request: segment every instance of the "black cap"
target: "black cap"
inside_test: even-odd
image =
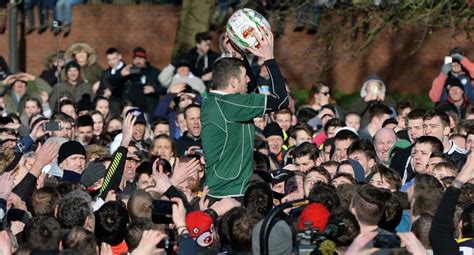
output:
[[[284,138],[283,132],[279,125],[277,123],[273,122],[268,124],[267,124],[263,131],[264,136],[267,138],[271,136],[279,136],[283,138]]]
[[[136,118],[135,124],[145,124],[147,123],[143,112],[138,108],[135,108],[128,110],[126,116],[129,114],[131,114],[136,117]]]
[[[57,163],[60,164],[67,158],[70,156],[78,154],[85,156],[86,156],[86,152],[85,149],[82,145],[82,144],[76,141],[69,141],[62,144],[59,150],[58,155]]]

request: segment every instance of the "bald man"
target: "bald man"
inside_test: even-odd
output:
[[[382,165],[388,166],[389,152],[391,147],[396,143],[398,139],[396,134],[393,129],[385,128],[381,128],[375,133],[373,141],[379,163],[384,164]]]

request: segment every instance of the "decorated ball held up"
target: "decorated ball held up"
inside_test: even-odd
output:
[[[229,18],[226,28],[228,38],[232,41],[234,45],[238,47],[241,51],[245,51],[246,47],[257,49],[260,47],[258,40],[254,37],[253,32],[255,31],[261,37],[260,30],[266,33],[270,30],[270,24],[264,16],[257,12],[253,10],[248,8],[244,8],[237,11]]]

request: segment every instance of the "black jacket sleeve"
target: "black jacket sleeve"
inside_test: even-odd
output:
[[[247,76],[249,77],[250,81],[248,84],[248,88],[247,89],[248,93],[257,93],[258,91],[257,82],[257,78],[254,72],[253,72],[248,60],[244,54],[243,56],[243,60],[246,70]]]
[[[175,198],[180,198],[183,202],[183,204],[188,212],[192,210],[192,209],[189,204],[186,197],[175,187],[174,186],[169,186],[171,187],[162,194],[162,195],[167,197],[171,199],[172,198],[177,197]]]
[[[285,81],[280,71],[275,59],[271,59],[264,62],[268,70],[270,77],[270,86],[269,90],[271,94],[267,96],[266,112],[271,112],[279,110],[288,107],[289,104],[289,100],[285,85]]]
[[[118,190],[123,174],[128,151],[127,147],[120,146],[113,155],[112,160],[105,174],[103,183],[100,190],[99,197],[105,201],[107,194],[110,190]]]
[[[444,193],[435,215],[433,219],[429,236],[430,241],[434,254],[460,254],[459,250],[459,246],[455,240],[454,233],[454,216],[456,204],[458,200],[460,194],[460,190],[454,187],[448,187]]]
[[[30,173],[27,173],[25,177],[13,188],[12,192],[19,196],[23,201],[28,202],[28,201],[31,197],[33,193],[36,188],[37,181],[37,177]]]

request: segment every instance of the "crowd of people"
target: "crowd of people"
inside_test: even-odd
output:
[[[74,43],[65,51],[47,56],[44,71],[39,75],[24,73],[4,74],[0,83],[0,172],[0,216],[3,229],[0,233],[0,251],[5,254],[293,254],[309,246],[318,254],[472,254],[474,232],[474,157],[470,152],[474,147],[474,124],[473,91],[474,65],[461,48],[451,50],[429,92],[429,98],[437,104],[431,109],[420,109],[410,99],[392,100],[387,85],[377,75],[370,75],[361,87],[359,98],[350,104],[350,109],[341,108],[332,97],[332,85],[319,80],[310,88],[307,104],[297,105],[273,55],[274,35],[262,33],[259,48],[241,52],[225,37],[221,43],[222,54],[210,50],[211,38],[208,33],[197,33],[195,48],[174,60],[161,71],[148,61],[148,51],[141,47],[135,47],[132,60],[123,59],[119,49],[111,47],[105,53],[108,67],[104,70],[97,62],[98,54],[92,46],[82,42]],[[272,208],[294,201],[305,201],[280,212],[266,233],[269,240],[261,241],[262,229],[267,230],[265,220]]]

